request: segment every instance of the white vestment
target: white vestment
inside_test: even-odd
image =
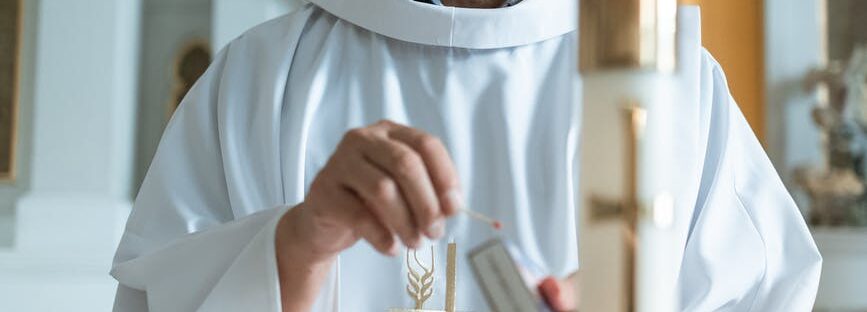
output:
[[[116,311],[280,311],[280,301],[274,247],[275,222],[286,210],[302,201],[309,186],[347,130],[387,119],[422,129],[441,138],[453,156],[469,207],[504,221],[504,234],[547,273],[562,277],[578,270],[575,214],[573,208],[573,168],[579,119],[573,112],[573,78],[576,50],[575,0],[525,0],[514,7],[487,10],[441,7],[408,0],[314,0],[297,11],[253,28],[225,48],[184,100],[166,130],[138,196],[115,260],[112,274],[119,282]],[[730,96],[720,67],[701,47],[695,30],[681,34],[683,63],[692,65],[679,73],[695,111],[695,128],[681,131],[700,135],[688,145],[700,166],[684,173],[700,181],[687,208],[696,210],[684,251],[680,280],[683,308],[692,311],[808,311],[814,299],[821,260],[799,213]],[[382,311],[394,307],[412,307],[404,291],[406,277],[402,257],[392,259],[381,256],[364,242],[342,252],[319,296],[314,311]],[[460,255],[492,235],[489,228],[460,216],[448,222],[446,233],[459,243]],[[470,311],[488,310],[464,260],[458,280],[458,310]],[[685,9],[684,29],[698,29],[698,11]],[[441,308],[442,282],[428,306]]]

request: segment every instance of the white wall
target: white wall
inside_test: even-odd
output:
[[[802,89],[803,78],[811,70],[824,64],[822,28],[822,0],[765,0],[765,32],[766,40],[765,47],[767,110],[766,116],[768,152],[777,169],[791,190],[791,172],[798,166],[810,164],[820,164],[822,159],[819,134],[811,121],[811,110],[815,101],[815,95],[806,93]]]
[[[25,69],[31,95],[24,94],[22,104],[27,118],[20,124],[28,129],[22,138],[27,168],[22,171],[23,181],[27,182],[27,193],[17,199],[11,224],[14,231],[12,243],[0,251],[0,302],[4,311],[106,311],[111,307],[115,282],[107,275],[123,221],[129,210],[131,171],[134,97],[139,5],[137,0],[90,0],[84,1],[42,0],[27,2],[26,25],[35,26],[28,31],[25,39],[34,43],[25,54],[32,59],[33,67]]]

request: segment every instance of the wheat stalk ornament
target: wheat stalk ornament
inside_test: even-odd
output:
[[[424,303],[429,299],[433,292],[434,276],[435,266],[434,249],[431,245],[431,255],[430,268],[426,267],[424,263],[419,260],[417,254],[417,250],[407,250],[407,254],[406,259],[408,271],[407,275],[408,279],[408,283],[406,289],[408,294],[415,302],[415,309],[423,309]],[[410,253],[412,254],[412,258],[415,262],[417,267],[421,268],[422,272],[417,272],[413,265],[410,262]]]
[[[434,310],[425,310],[424,305],[432,295],[434,290],[435,276],[435,253],[433,244],[430,248],[430,266],[419,260],[417,250],[407,250],[405,259],[407,268],[407,276],[408,282],[406,286],[406,291],[415,304],[414,309],[390,309],[389,312],[455,312],[456,272],[456,244],[453,242],[448,245],[446,276],[446,301],[444,305],[445,310],[436,309]]]

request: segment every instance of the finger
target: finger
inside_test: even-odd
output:
[[[347,161],[344,170],[348,173],[345,178],[347,186],[354,191],[363,201],[366,207],[386,228],[399,236],[404,245],[416,249],[420,244],[420,236],[414,225],[409,209],[396,182],[391,179],[388,175],[359,155],[355,155],[351,160]]]
[[[559,301],[560,291],[555,279],[548,277],[541,282],[538,287],[540,293],[545,300],[549,307],[557,311],[561,311]]]
[[[393,257],[397,255],[398,248],[394,236],[371,212],[366,209],[360,209],[355,218],[355,232],[357,236],[362,238],[366,241],[379,252],[385,255]]]
[[[572,293],[573,288],[567,283],[562,282],[552,277],[546,277],[538,286],[539,291],[551,309],[555,311],[574,311],[577,307],[574,298],[575,294]]]
[[[410,206],[411,212],[417,231],[424,232],[426,236],[435,239],[441,237],[444,231],[444,220],[436,192],[422,158],[413,149],[398,141],[389,139],[383,135],[370,141],[362,147],[362,152],[368,160],[389,174],[398,184],[402,193]]]
[[[397,252],[397,245],[393,234],[383,225],[377,220],[365,206],[362,200],[350,189],[340,186],[336,186],[327,198],[327,204],[339,207],[341,207],[341,211],[347,212],[340,215],[340,219],[343,224],[349,224],[351,229],[354,240],[363,239],[379,252],[389,256],[395,256]]]
[[[389,137],[400,141],[409,146],[421,156],[432,182],[438,197],[443,213],[448,216],[454,215],[463,206],[459,178],[450,154],[441,140],[420,130],[397,124],[393,124],[388,132]]]

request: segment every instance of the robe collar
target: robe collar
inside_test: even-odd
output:
[[[499,7],[509,7],[515,5],[523,0],[507,0]],[[445,5],[441,2],[444,0],[414,0],[414,1],[420,2],[437,5]]]
[[[477,49],[487,49],[511,47],[531,44],[560,36],[576,30],[577,0],[525,0],[511,7],[492,9],[476,9],[435,6],[410,0],[307,0],[328,12],[344,20],[360,27],[387,37],[409,42],[430,45]]]

